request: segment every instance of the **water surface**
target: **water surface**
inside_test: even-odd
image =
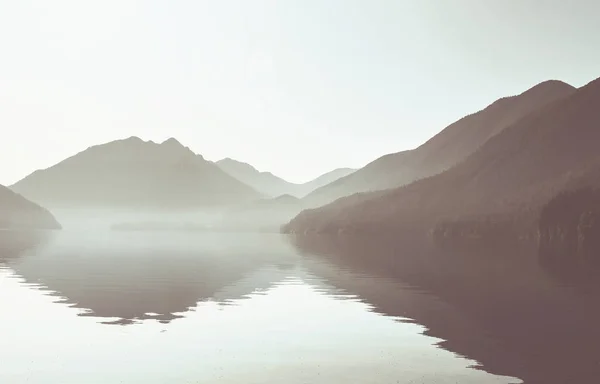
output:
[[[325,383],[346,382],[373,383],[516,383],[538,368],[528,349],[507,335],[515,323],[530,327],[532,315],[549,323],[544,326],[559,343],[584,332],[591,338],[586,321],[571,320],[566,327],[579,323],[579,329],[567,331],[551,320],[552,313],[523,312],[532,292],[540,294],[541,306],[577,313],[594,299],[595,290],[586,289],[587,300],[569,304],[572,298],[586,296],[534,265],[511,280],[508,268],[496,260],[469,262],[469,255],[456,256],[455,262],[441,261],[415,247],[389,248],[380,243],[343,244],[326,241],[292,241],[279,235],[137,232],[83,231],[67,230],[58,232],[1,232],[0,242],[0,382],[15,383]],[[562,373],[572,368],[598,370],[583,360],[578,366],[563,366]],[[556,355],[545,350],[537,351],[552,363]],[[523,275],[536,269],[529,283],[523,284]],[[535,329],[529,343],[538,343]],[[515,293],[522,293],[526,298],[519,302]],[[529,383],[543,376],[530,375]]]

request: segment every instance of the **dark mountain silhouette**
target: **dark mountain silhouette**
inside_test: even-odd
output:
[[[61,226],[50,212],[44,208],[28,200],[4,186],[0,186],[0,229],[60,229]]]
[[[222,171],[218,166],[198,155],[174,139],[170,139],[160,144],[133,137],[91,147],[47,169],[37,171],[10,187],[15,191],[32,200],[50,207],[68,207],[81,206],[131,208],[158,208],[162,209],[177,208],[187,209],[222,205],[258,199],[262,196],[258,192]]]
[[[342,199],[319,209],[301,212],[284,230],[292,232],[316,231],[320,232],[357,231],[381,231],[398,230],[403,227],[428,226],[437,220],[478,215],[488,215],[535,210],[556,194],[568,186],[572,175],[585,179],[586,175],[598,175],[589,164],[600,164],[598,148],[600,139],[600,78],[579,89],[568,96],[551,103],[531,113],[493,137],[465,160],[443,173],[417,181],[409,185],[391,190],[359,194]],[[591,178],[590,184],[600,180]]]
[[[547,249],[550,245],[558,253],[578,254],[587,253],[589,249],[596,247],[589,241],[591,233],[596,232],[597,203],[593,197],[595,193],[588,194],[592,187],[600,185],[600,158],[591,160],[580,169],[574,169],[540,186],[540,193],[530,203],[511,207],[500,213],[475,215],[439,221],[432,230],[433,239],[440,245],[445,247],[484,246],[505,247],[524,240],[537,240],[541,254],[548,254]],[[548,221],[547,211],[556,205],[565,207],[558,216],[551,215]],[[547,204],[543,204],[555,190],[559,191]],[[576,244],[572,244],[573,233],[580,237]],[[572,221],[573,217],[577,217],[576,222]]]
[[[572,264],[575,260],[578,264],[589,265],[593,263],[600,263],[600,190],[591,188],[568,190],[556,196],[543,207],[539,217],[538,232],[539,255],[542,259],[552,262],[566,260]]]
[[[388,189],[398,187],[422,178],[437,174],[453,166],[471,154],[489,139],[531,112],[543,106],[572,94],[576,88],[559,81],[546,81],[516,96],[508,97],[498,100],[479,112],[467,116],[450,125],[416,149],[387,155],[376,160],[352,174],[314,191],[306,199],[309,205],[318,206],[355,193]]]
[[[342,168],[336,169],[308,182],[299,184],[295,183],[291,183],[269,172],[261,172],[249,164],[245,163],[230,158],[226,158],[215,162],[219,167],[229,174],[258,191],[268,196],[275,197],[287,194],[297,197],[303,197],[316,189],[326,185],[355,171],[354,169],[346,168]]]

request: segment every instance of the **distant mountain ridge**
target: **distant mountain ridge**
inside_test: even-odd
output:
[[[600,185],[600,154],[598,145],[600,136],[600,78],[564,96],[543,105],[494,135],[465,159],[446,171],[395,189],[358,194],[340,199],[333,203],[317,209],[303,211],[283,229],[288,232],[393,231],[421,223],[429,225],[440,219],[457,218],[473,215],[490,215],[536,210],[553,196],[573,183],[591,185]]]
[[[61,226],[50,212],[46,209],[26,199],[20,195],[12,191],[6,187],[0,185],[0,229],[60,229]]]
[[[213,163],[196,154],[173,138],[167,140],[160,144],[133,137],[90,147],[46,169],[38,170],[11,186],[13,190],[32,200],[50,207],[76,207],[81,206],[131,208],[178,209],[198,208],[240,203],[261,198],[261,194],[223,171]]]
[[[355,193],[382,190],[402,186],[419,179],[438,174],[458,163],[474,152],[488,140],[533,111],[543,106],[571,95],[577,89],[570,85],[556,80],[551,80],[539,84],[518,95],[500,99],[478,112],[466,116],[447,127],[416,149],[404,151],[383,156],[348,176],[340,179],[313,192],[306,197],[308,205],[315,207]]]
[[[355,169],[347,168],[339,168],[322,175],[315,179],[305,183],[299,184],[289,182],[269,172],[261,172],[249,164],[229,158],[225,158],[216,162],[219,167],[232,176],[268,196],[275,197],[287,194],[300,198],[305,196],[314,190],[330,183],[355,171]]]
[[[224,171],[233,177],[248,185],[266,195],[273,197],[289,193],[294,187],[294,184],[290,183],[279,177],[269,172],[261,172],[249,164],[245,163],[230,158],[226,158],[216,162],[217,165]]]

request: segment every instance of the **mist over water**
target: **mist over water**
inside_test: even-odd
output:
[[[225,232],[262,232],[279,233],[281,225],[287,222],[300,212],[301,207],[294,205],[287,206],[283,203],[278,205],[277,199],[260,199],[252,202],[218,207],[180,210],[138,209],[121,209],[106,207],[90,207],[52,208],[52,213],[65,229],[72,230],[84,230],[103,231],[107,230],[122,231],[207,230]]]
[[[57,219],[65,229],[72,230],[107,230],[114,226],[122,224],[135,224],[139,226],[150,223],[161,223],[167,226],[174,226],[189,223],[209,226],[218,223],[222,215],[222,210],[211,209],[185,210],[176,210],[166,211],[133,209],[129,210],[106,207],[81,207],[63,208],[52,208],[52,212]]]
[[[410,316],[416,306],[436,310],[439,314],[468,324],[470,320],[432,294],[423,292],[399,280],[362,271],[350,265],[339,265],[325,254],[309,253],[280,235],[181,231],[124,231],[69,229],[58,232],[0,232],[0,312],[0,329],[11,329],[0,340],[0,381],[14,383],[201,383],[205,382],[248,383],[280,382],[303,383],[359,382],[364,383],[519,383],[500,373],[493,375],[471,367],[479,365],[475,357],[466,358],[440,346],[441,339]],[[385,289],[397,299],[395,313],[382,311],[369,288]],[[472,326],[471,333],[482,338],[485,333]]]

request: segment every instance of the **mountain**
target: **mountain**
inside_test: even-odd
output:
[[[471,154],[488,140],[533,111],[547,104],[571,95],[576,88],[562,82],[553,80],[539,84],[517,96],[505,97],[493,103],[481,111],[467,116],[450,125],[416,149],[386,155],[372,162],[361,169],[322,188],[316,190],[306,197],[309,206],[318,206],[333,201],[338,198],[360,192],[374,191],[398,187],[419,179],[437,174],[453,166]]]
[[[301,184],[291,183],[269,172],[261,172],[249,164],[245,163],[230,158],[226,158],[215,162],[219,167],[230,175],[268,196],[275,197],[287,194],[297,197],[303,197],[316,189],[328,184],[355,171],[354,169],[346,168],[339,168],[320,176],[314,180]]]
[[[320,176],[313,180],[299,186],[301,192],[297,194],[302,197],[307,195],[316,190],[339,180],[353,174],[357,170],[350,168],[339,168],[331,171]]]
[[[49,211],[17,194],[6,187],[0,185],[0,229],[61,229],[60,225]]]
[[[600,165],[600,153],[598,149],[600,136],[600,78],[564,97],[551,102],[505,128],[463,161],[446,171],[402,187],[389,190],[359,194],[340,199],[322,208],[302,212],[283,229],[288,232],[390,231],[396,231],[403,228],[432,224],[442,219],[451,219],[476,215],[492,215],[536,209],[570,184],[573,178],[587,178],[590,184],[600,183],[597,170],[593,165]]]
[[[269,172],[261,172],[249,164],[245,163],[230,158],[226,158],[215,162],[225,172],[258,191],[268,196],[274,197],[289,193],[295,189],[296,185],[288,182],[280,178]]]
[[[222,171],[219,167],[196,154],[173,138],[160,144],[134,137],[130,137],[89,148],[47,169],[36,171],[10,187],[25,197],[49,207],[149,208],[162,210],[175,208],[180,209],[210,207],[245,202],[263,197],[258,192]]]

